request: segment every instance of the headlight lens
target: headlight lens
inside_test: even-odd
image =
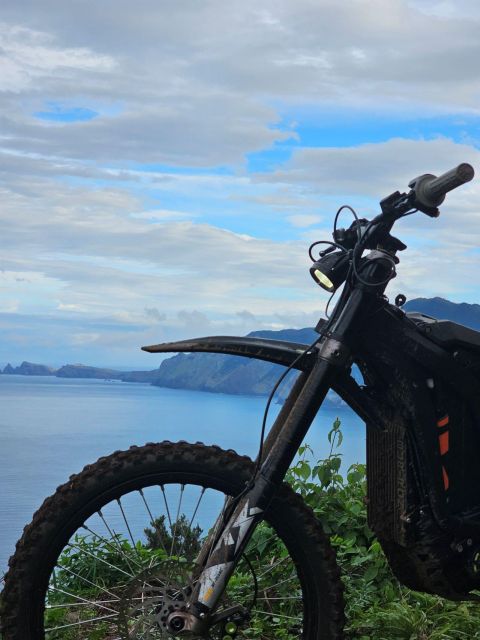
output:
[[[318,268],[313,271],[313,277],[321,286],[329,291],[334,291],[335,287],[331,280]]]

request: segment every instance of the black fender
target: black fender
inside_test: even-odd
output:
[[[171,342],[141,347],[145,351],[151,353],[184,352],[209,352],[243,356],[262,360],[286,366],[290,366],[300,355],[305,354],[294,364],[294,368],[304,371],[308,371],[313,364],[314,352],[305,353],[308,345],[283,341],[249,337],[218,336],[191,339],[175,342]]]
[[[151,353],[205,352],[235,355],[257,359],[294,368],[301,371],[308,372],[312,367],[317,356],[316,348],[308,349],[308,345],[286,341],[249,337],[221,336],[212,336],[165,343],[141,347],[145,351]],[[363,389],[347,371],[342,371],[331,388],[356,412],[362,420],[380,428],[380,421],[377,412],[370,399]]]

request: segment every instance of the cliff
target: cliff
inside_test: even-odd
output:
[[[152,384],[158,386],[234,394],[265,395],[269,393],[283,370],[282,366],[252,359],[235,356],[219,354],[203,354],[199,353],[187,354],[182,353],[163,361]],[[318,336],[313,329],[307,328],[298,330],[292,329],[273,331],[258,331],[247,334],[252,337],[267,338],[309,344]],[[294,379],[294,373],[289,377],[290,383],[286,380],[284,391],[289,388]]]

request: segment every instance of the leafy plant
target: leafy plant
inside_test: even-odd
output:
[[[179,555],[191,561],[196,557],[201,547],[201,540],[202,528],[198,525],[192,528],[188,519],[183,513],[171,527],[169,531],[166,524],[166,517],[163,515],[157,518],[152,522],[150,527],[144,530],[147,542],[146,546],[150,549],[162,549],[170,555]]]
[[[411,591],[399,583],[391,571],[379,543],[368,526],[366,508],[366,466],[361,464],[350,465],[345,478],[341,473],[342,454],[340,449],[343,439],[340,421],[336,419],[328,435],[330,449],[327,457],[315,463],[312,448],[306,444],[300,448],[298,460],[289,471],[288,480],[293,487],[314,510],[336,549],[337,558],[342,570],[345,591],[347,624],[347,638],[358,640],[447,640],[480,639],[480,607],[473,603],[455,603],[436,596]]]

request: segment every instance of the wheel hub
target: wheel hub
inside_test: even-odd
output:
[[[130,582],[123,595],[120,610],[119,620],[122,640],[135,640],[140,637],[146,640],[160,640],[164,638],[171,638],[171,634],[184,635],[188,627],[187,616],[191,617],[187,612],[187,598],[191,590],[189,586],[189,572],[184,567],[180,572],[178,564],[166,563],[159,567],[153,568],[143,572]]]

